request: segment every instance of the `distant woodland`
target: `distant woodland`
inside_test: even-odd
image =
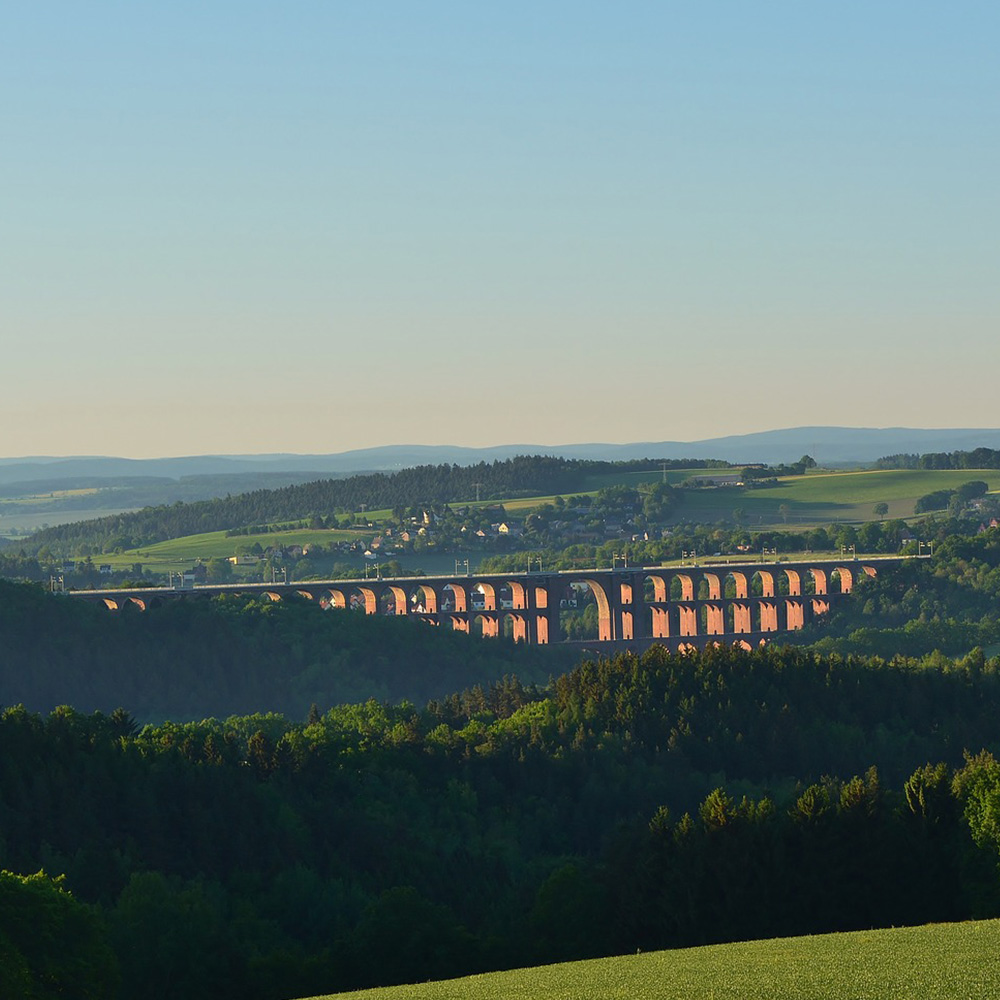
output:
[[[969,451],[963,451],[917,454],[900,453],[880,458],[875,465],[879,468],[890,469],[904,468],[913,469],[949,469],[953,470],[972,469],[1000,469],[1000,450],[982,447]]]

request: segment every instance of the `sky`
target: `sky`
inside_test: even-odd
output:
[[[686,441],[797,425],[998,427],[996,379],[1000,369],[1000,63],[995,54],[1000,8],[994,3],[768,1],[456,3],[218,0],[35,0],[5,8],[0,52],[0,455],[325,453],[382,445]]]

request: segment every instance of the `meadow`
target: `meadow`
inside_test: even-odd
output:
[[[676,520],[709,521],[730,518],[735,509],[744,511],[744,523],[751,527],[787,525],[791,527],[842,522],[862,522],[874,519],[873,506],[881,501],[888,504],[890,518],[908,518],[914,516],[914,505],[921,496],[940,490],[954,489],[971,480],[985,481],[990,491],[1000,490],[1000,472],[992,470],[876,470],[847,472],[822,472],[779,479],[776,483],[749,490],[736,490],[728,488],[702,489],[684,494],[682,503],[676,514]]]
[[[979,1000],[1000,996],[1000,919],[737,943],[584,961],[473,976],[448,981],[383,988],[327,996],[323,1000],[478,1000],[757,1000],[951,1000],[958,997]]]
[[[257,534],[230,536],[225,531],[208,532],[165,541],[114,554],[102,554],[94,561],[110,565],[116,570],[127,570],[137,563],[154,572],[180,572],[199,561],[206,562],[213,558],[226,559],[235,554],[238,549],[258,543],[265,549],[270,546],[296,546],[323,545],[360,540],[368,544],[377,533],[377,528],[359,527],[347,530],[301,528]],[[424,553],[390,553],[381,557],[380,562],[390,559],[398,561],[406,570],[421,569],[430,574],[453,572],[457,560],[471,559],[473,568],[483,553],[456,552],[438,553],[432,550]],[[367,561],[359,555],[345,553],[336,560],[358,569],[363,568]],[[240,568],[234,570],[239,577]]]
[[[177,572],[192,565],[199,560],[206,562],[213,558],[225,559],[235,554],[237,549],[258,543],[264,548],[277,545],[290,546],[326,545],[359,539],[370,541],[376,531],[370,528],[345,530],[337,529],[314,529],[303,528],[257,534],[230,536],[224,531],[207,532],[164,541],[119,553],[101,555],[96,561],[109,564],[116,570],[128,568],[138,562],[146,568],[162,572]]]

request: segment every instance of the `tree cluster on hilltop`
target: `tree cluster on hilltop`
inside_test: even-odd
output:
[[[155,981],[163,998],[282,998],[608,954],[742,938],[959,919],[1000,914],[997,841],[1000,768],[990,753],[1000,699],[1000,661],[976,656],[937,665],[839,659],[772,647],[750,655],[721,650],[683,657],[662,650],[583,665],[541,693],[513,681],[466,691],[427,706],[346,705],[298,724],[272,714],[139,728],[125,711],[85,716],[63,707],[45,718],[15,707],[0,713],[0,868],[60,873],[89,920],[95,957],[112,950],[117,968],[96,962],[106,988],[91,994],[114,998],[117,982]],[[34,974],[24,935],[9,933],[18,910],[0,910],[0,946],[25,977]],[[56,912],[50,941],[61,941]]]
[[[922,454],[902,453],[885,456],[877,460],[876,467],[882,469],[926,469],[931,470],[1000,469],[1000,450],[981,447],[970,451],[960,451]]]
[[[572,460],[547,456],[524,456],[470,466],[445,465],[423,466],[392,473],[376,473],[333,480],[324,480],[272,490],[257,490],[249,493],[193,503],[147,508],[136,512],[42,529],[21,545],[34,551],[44,546],[66,551],[83,542],[97,547],[98,551],[132,548],[186,535],[362,509],[385,509],[416,504],[436,504],[572,492],[584,488],[586,478],[595,474],[684,467],[714,467],[726,464],[710,460],[665,461],[648,459],[619,462]]]
[[[962,484],[956,488],[933,491],[920,497],[915,503],[914,510],[916,514],[947,509],[953,516],[960,516],[968,510],[986,517],[1000,513],[1000,505],[997,500],[986,496],[988,492],[988,484],[980,480],[973,480]]]

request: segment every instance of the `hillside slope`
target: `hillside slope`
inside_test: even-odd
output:
[[[313,1000],[506,1000],[518,996],[535,1000],[749,1000],[843,1000],[874,996],[882,1000],[951,1000],[960,996],[983,1000],[1000,994],[1000,921],[992,920],[737,943],[594,960],[479,975],[444,982],[422,983],[330,995]]]

